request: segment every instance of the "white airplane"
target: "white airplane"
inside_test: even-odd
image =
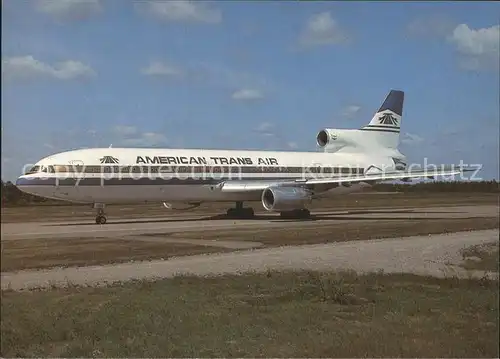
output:
[[[236,207],[227,211],[228,216],[234,218],[248,218],[254,215],[253,208],[243,208],[243,201],[260,201],[267,211],[280,212],[283,218],[302,218],[310,216],[308,205],[315,198],[358,191],[377,182],[456,175],[469,170],[458,166],[444,166],[440,169],[408,168],[405,157],[398,149],[404,98],[404,92],[392,89],[369,124],[359,129],[323,129],[317,135],[317,143],[323,152],[258,151],[238,150],[108,148],[79,149],[55,154],[42,159],[17,180],[16,184],[22,191],[47,198],[93,204],[97,211],[96,224],[103,224],[107,221],[104,209],[105,204],[159,202],[172,209],[171,203],[186,203],[196,206],[203,202],[218,201],[236,202]]]

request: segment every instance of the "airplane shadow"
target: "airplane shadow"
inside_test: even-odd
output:
[[[397,217],[383,216],[385,217],[360,216],[358,215],[368,214],[423,214],[438,213],[440,214],[461,213],[456,211],[452,212],[441,211],[437,212],[436,211],[398,210],[354,210],[341,213],[321,214],[316,215],[312,213],[310,218],[298,219],[293,219],[281,218],[275,215],[256,215],[252,218],[244,219],[229,218],[226,214],[221,214],[210,216],[194,218],[175,218],[139,219],[121,220],[118,222],[107,222],[106,226],[120,225],[125,224],[158,223],[192,222],[226,220],[250,221],[291,222],[326,221],[374,221],[378,220],[393,221],[405,221],[412,218],[404,217]],[[86,222],[55,224],[48,223],[44,226],[97,226],[93,221]],[[449,217],[435,217],[429,218],[421,217],[417,219],[432,220],[438,220],[449,219]]]

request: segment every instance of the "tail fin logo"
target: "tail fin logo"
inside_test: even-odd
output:
[[[100,163],[103,164],[118,164],[119,162],[120,161],[116,158],[111,156],[102,156],[104,157],[100,158]]]
[[[397,126],[399,125],[398,120],[398,119],[393,116],[389,113],[384,114],[378,118],[379,124],[384,124],[388,125]]]
[[[406,162],[401,159],[396,158],[392,158],[395,166],[396,171],[397,170],[405,170],[407,165]]]

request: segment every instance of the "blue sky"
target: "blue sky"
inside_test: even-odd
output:
[[[391,88],[404,90],[406,94],[403,118],[401,150],[414,162],[453,163],[484,164],[480,176],[487,179],[498,178],[499,144],[499,5],[495,3],[451,2],[434,3],[386,2],[215,2],[199,1],[135,2],[124,0],[26,0],[2,0],[2,178],[11,180],[20,174],[22,167],[52,153],[75,148],[105,146],[228,148],[316,150],[315,136],[321,128],[357,128],[368,122]]]

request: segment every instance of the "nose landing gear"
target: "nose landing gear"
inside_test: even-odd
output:
[[[95,223],[98,224],[104,224],[107,222],[107,218],[104,211],[104,204],[100,204],[96,203],[95,205],[94,203],[94,207],[97,211],[97,214],[95,219]]]

